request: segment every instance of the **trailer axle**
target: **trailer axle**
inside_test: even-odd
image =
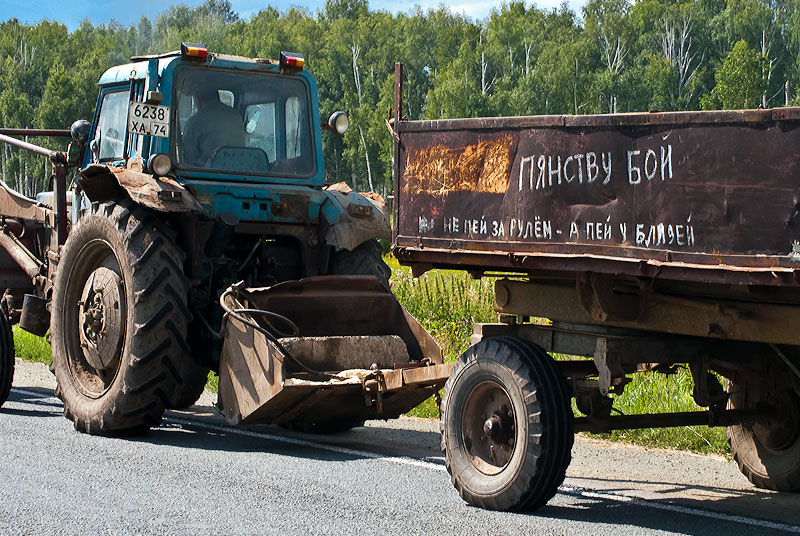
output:
[[[773,419],[777,413],[773,408],[758,410],[745,409],[737,410],[682,412],[652,414],[611,416],[604,418],[579,417],[573,420],[573,428],[575,432],[605,433],[614,430],[652,428],[663,428],[687,426],[727,426],[744,423],[764,422]]]

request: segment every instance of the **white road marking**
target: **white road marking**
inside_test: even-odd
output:
[[[757,519],[686,507],[678,505],[606,492],[601,492],[565,485],[561,485],[558,490],[564,494],[586,498],[594,498],[625,503],[695,516],[715,519],[728,522],[740,523],[760,527],[800,534],[800,526],[783,524],[766,520]]]
[[[389,456],[367,451],[338,446],[302,439],[294,438],[203,422],[191,419],[184,419],[165,416],[164,421],[171,423],[214,431],[281,442],[293,445],[312,448],[403,465],[423,468],[440,472],[446,471],[445,467],[441,464],[405,457]],[[564,494],[584,498],[591,498],[624,503],[694,516],[716,519],[721,521],[745,524],[758,527],[800,534],[800,526],[784,524],[770,521],[686,507],[654,500],[647,500],[615,493],[598,491],[563,484],[558,491]],[[52,399],[58,401],[57,397],[14,387],[13,391],[42,399]]]
[[[163,421],[189,426],[203,428],[209,430],[235,434],[250,437],[282,442],[298,446],[302,446],[365,458],[380,460],[399,464],[419,467],[441,471],[447,470],[444,466],[421,460],[405,457],[397,457],[384,455],[372,452],[359,450],[306,440],[270,434],[208,423],[200,422],[195,420],[170,417],[165,417]]]

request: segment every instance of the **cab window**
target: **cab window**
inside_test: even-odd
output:
[[[129,93],[127,89],[119,91],[106,93],[103,98],[94,139],[99,143],[99,158],[100,162],[119,160],[123,159],[124,140],[126,135],[126,125]]]
[[[284,76],[273,73],[232,71],[187,67],[176,74],[174,87],[176,108],[173,154],[178,167],[186,169],[214,170],[220,172],[299,177],[308,177],[314,174],[315,165],[309,108],[308,86],[299,78]]]

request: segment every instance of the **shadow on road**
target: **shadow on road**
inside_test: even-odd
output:
[[[657,481],[642,479],[598,478],[599,477],[586,478],[572,476],[569,481],[581,483],[582,487],[593,489],[600,487],[604,492],[629,496],[643,489],[647,489],[650,498],[691,509],[722,512],[732,515],[747,516],[795,525],[800,529],[800,494],[792,493],[780,493],[753,488],[747,489],[735,489],[710,485],[671,482],[667,479]]]
[[[706,523],[700,523],[696,515],[690,515],[676,511],[659,508],[659,505],[644,505],[639,502],[633,504],[619,501],[599,498],[584,498],[577,503],[566,506],[548,504],[530,515],[534,517],[540,517],[598,524],[607,524],[612,531],[619,531],[621,527],[633,527],[694,536],[735,536],[792,534],[797,532],[792,530],[784,531],[769,525],[747,524],[724,518],[716,519],[713,526]],[[713,516],[713,512],[706,509],[709,515]]]
[[[722,536],[758,534],[781,532],[766,526],[748,525],[723,518],[719,519],[713,532],[709,532],[707,522],[695,530],[688,522],[697,516],[665,505],[672,505],[705,512],[713,517],[717,511],[728,515],[768,519],[778,523],[800,525],[800,495],[765,492],[756,489],[744,490],[721,487],[652,480],[570,476],[569,481],[577,483],[579,491],[565,493],[575,498],[574,504],[567,506],[558,505],[558,500],[528,515],[592,523],[607,523],[611,526],[625,525],[700,536],[715,534]],[[312,460],[351,461],[365,459],[358,451],[368,452],[370,457],[392,457],[403,456],[437,462],[439,438],[438,433],[421,430],[398,428],[390,425],[361,427],[345,433],[326,436],[294,433],[275,426],[265,425],[231,428],[220,417],[210,413],[210,408],[193,408],[206,413],[188,412],[168,412],[163,424],[144,435],[127,439],[131,441],[181,448],[221,452],[268,453]],[[36,393],[39,397],[13,389],[8,401],[24,403],[37,409],[1,408],[0,412],[12,415],[46,417],[61,417],[63,405],[53,397],[52,389],[27,387],[24,391]],[[616,495],[620,498],[588,496],[581,489]],[[641,489],[647,489],[646,499],[626,502],[625,496],[641,496]],[[327,445],[329,449],[319,449],[318,444]]]
[[[41,409],[30,410],[24,409],[11,408],[7,406],[0,408],[0,414],[4,414],[20,416],[45,417],[49,418],[62,416],[63,412],[63,405],[58,401],[48,398],[42,397],[54,397],[53,389],[33,387],[25,387],[26,391],[34,392],[42,396],[31,395],[12,389],[7,400],[10,402],[19,402],[31,405]]]

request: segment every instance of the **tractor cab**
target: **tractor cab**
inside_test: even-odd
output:
[[[100,78],[101,92],[91,135],[90,150],[83,164],[140,161],[144,171],[160,176],[174,175],[176,179],[202,178],[239,182],[286,182],[322,186],[323,179],[320,126],[314,78],[303,70],[304,60],[300,54],[282,53],[279,61],[247,58],[208,53],[202,45],[183,44],[181,51],[150,57],[131,58],[139,61],[110,69]]]

